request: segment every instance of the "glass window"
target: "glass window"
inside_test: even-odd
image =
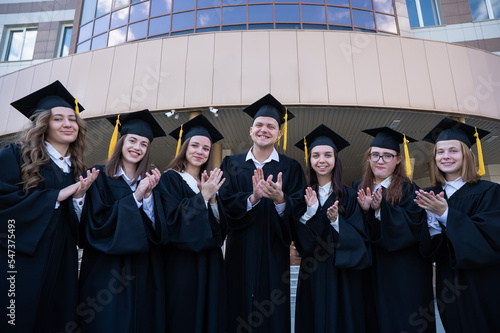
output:
[[[110,28],[113,29],[119,26],[121,26],[127,24],[129,16],[129,7],[127,7],[112,13],[111,18],[111,23]]]
[[[352,25],[351,22],[351,12],[349,8],[332,7],[328,7],[327,14],[328,12],[328,23],[338,25]]]
[[[373,0],[374,4],[375,11],[383,12],[385,13],[394,14],[394,11],[393,4],[392,0]]]
[[[148,36],[164,33],[166,33],[170,31],[170,15],[166,15],[168,16],[157,17],[159,18],[150,19],[149,27],[149,31]]]
[[[7,48],[5,54],[4,61],[32,60],[33,56],[37,32],[37,28],[17,28],[9,31],[9,39],[7,44]]]
[[[336,26],[330,25],[329,28],[329,30],[333,30],[348,31],[353,31],[353,28],[352,27]]]
[[[226,26],[222,26],[222,31],[226,31],[241,30],[246,30],[246,24],[244,25],[238,25]]]
[[[142,38],[144,38],[147,36],[148,22],[147,20],[132,24],[129,25],[128,30],[127,41],[130,41]]]
[[[77,53],[89,51],[90,49],[90,45],[91,41],[89,40],[83,43],[78,45],[77,48]]]
[[[331,5],[344,6],[349,6],[349,0],[327,0],[327,4]]]
[[[124,43],[126,40],[127,28],[126,26],[118,29],[112,30],[109,33],[109,37],[108,46],[113,46]]]
[[[301,24],[299,23],[277,23],[276,25],[276,29],[294,29],[296,30],[301,29]]]
[[[373,9],[372,5],[372,1],[370,0],[351,0],[351,3],[352,7],[368,9]]]
[[[275,3],[280,3],[284,2],[289,3],[297,3],[300,1],[296,0],[274,0]]]
[[[216,6],[220,6],[221,4],[221,0],[198,0],[197,3],[197,8],[211,7]]]
[[[220,25],[220,7],[218,8],[199,10],[197,10],[197,27],[205,27],[209,26]]]
[[[118,8],[123,6],[128,5],[130,4],[130,0],[114,0],[114,3],[113,8]]]
[[[353,9],[352,11],[353,21],[353,25],[358,27],[370,29],[375,29],[374,14],[373,12],[366,11]]]
[[[149,15],[149,2],[146,2],[136,5],[130,7],[130,17],[129,22],[135,22],[140,20],[147,19]]]
[[[198,33],[207,32],[220,31],[220,27],[217,26],[217,27],[200,28],[197,28],[196,31]]]
[[[300,10],[298,5],[275,5],[275,18],[276,22],[300,22]]]
[[[222,5],[233,5],[242,4],[246,4],[246,0],[222,0]]]
[[[260,30],[262,29],[266,30],[273,29],[273,23],[270,23],[266,24],[249,24],[249,30]]]
[[[309,3],[324,4],[325,2],[325,0],[302,0],[301,3]]]
[[[92,39],[91,50],[101,49],[106,47],[107,45],[107,33],[106,33]]]
[[[79,37],[78,41],[79,43],[90,38],[92,35],[93,24],[92,22],[80,27],[79,33]]]
[[[175,0],[173,4],[173,12],[183,11],[187,10],[191,10],[195,9],[196,5],[196,1],[194,0]]]
[[[478,21],[485,20],[489,19],[489,17],[485,0],[469,0],[469,3],[471,10],[473,21]]]
[[[302,22],[303,22],[326,23],[326,19],[325,6],[311,5],[302,5]]]
[[[255,3],[271,3],[274,1],[270,0],[248,0],[249,5],[250,4]]]
[[[409,16],[410,26],[411,27],[413,28],[418,27],[420,26],[415,0],[406,0],[407,8]]]
[[[193,34],[194,32],[194,30],[192,29],[188,30],[181,31],[171,32],[171,36],[183,35],[188,34]]]
[[[156,16],[168,14],[171,12],[172,4],[172,0],[151,0],[151,17]]]
[[[307,29],[322,30],[327,30],[327,26],[322,24],[308,24],[304,23],[303,25],[303,29]]]
[[[58,55],[60,57],[67,56],[69,53],[70,44],[72,32],[72,26],[70,25],[64,25],[66,26],[62,26],[60,48]]]
[[[97,0],[85,0],[83,6],[81,24],[84,24],[88,22],[93,19],[94,19],[95,15],[96,7]]]
[[[93,35],[95,36],[100,34],[104,32],[109,30],[109,24],[110,16],[109,14],[107,15],[95,20],[94,23],[94,28]]]
[[[271,5],[251,5],[253,6],[248,6],[248,21],[249,23],[256,22],[273,22],[273,6]]]
[[[193,29],[194,27],[194,22],[195,18],[194,15],[194,11],[189,11],[191,12],[187,12],[176,14],[174,14],[172,18],[172,31],[189,29]]]
[[[436,9],[435,5],[434,0],[420,0],[420,3],[422,15],[424,26],[433,26],[438,24],[438,21]]]
[[[392,33],[397,34],[397,29],[395,17],[393,16],[377,13],[376,14],[377,30],[382,31],[388,32]]]
[[[111,9],[112,1],[110,0],[98,0],[97,5],[96,17],[102,16],[103,15],[109,13]]]
[[[489,0],[491,1],[491,5],[493,13],[493,18],[500,18],[500,0]]]
[[[247,17],[246,6],[237,6],[233,7],[223,7],[222,10],[222,24],[224,25],[231,24],[246,23],[247,19]]]

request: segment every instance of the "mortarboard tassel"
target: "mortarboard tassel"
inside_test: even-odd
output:
[[[304,145],[305,157],[306,169],[308,165],[308,151],[306,137],[304,137]]]
[[[80,116],[78,101],[75,97],[75,110],[78,116]]]
[[[411,181],[411,175],[412,173],[410,160],[408,146],[406,144],[410,142],[407,140],[405,135],[403,133],[404,138],[403,140],[405,156],[406,172],[407,176]]]
[[[288,115],[287,108],[285,108],[285,114],[284,119],[285,121],[283,131],[284,135],[284,139],[283,150],[286,151],[287,145],[287,123]]]
[[[180,150],[181,145],[181,141],[183,132],[183,124],[181,124],[181,129],[180,129],[178,141],[176,151],[175,157],[177,157],[178,154]]]
[[[120,115],[118,115],[116,122],[116,123],[112,136],[109,147],[108,154],[108,159],[111,158],[115,148],[118,136],[118,130],[120,125],[121,127],[121,124],[119,120]]]
[[[484,163],[482,150],[481,143],[479,137],[479,135],[477,131],[477,127],[475,127],[475,132],[474,136],[476,137],[476,141],[478,154],[479,166],[478,175],[483,176],[485,173],[485,168]]]

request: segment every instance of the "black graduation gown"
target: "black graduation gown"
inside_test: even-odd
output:
[[[481,332],[498,332],[500,328],[500,312],[497,307],[500,299],[500,289],[498,285],[500,280],[500,185],[487,181],[481,180],[475,184],[467,183],[447,199],[449,209],[446,228],[442,225],[442,233],[433,237],[432,242],[428,230],[422,233],[421,249],[424,254],[436,260],[436,294],[438,308],[445,330],[452,333]],[[441,187],[436,187],[425,190],[439,193],[443,191]]]
[[[176,171],[169,170],[161,176],[158,190],[161,194],[162,209],[161,213],[169,235],[169,245],[164,248],[166,300],[166,318],[167,332],[212,333],[219,333],[226,332],[226,291],[224,263],[221,247],[226,235],[226,222],[220,200],[218,200],[218,207],[220,218],[220,223],[216,221],[210,205],[206,206],[201,192],[196,194]]]
[[[279,154],[279,162],[273,161],[266,163],[263,169],[265,179],[272,174],[273,182],[277,180],[278,173],[282,172],[283,191],[285,195],[286,207],[283,217],[279,216],[272,200],[264,198],[247,213],[247,199],[253,193],[252,177],[256,168],[252,160],[245,161],[246,153],[226,157],[221,166],[226,182],[219,192],[228,218],[228,235],[226,247],[226,265],[228,285],[228,332],[247,332],[253,329],[253,332],[290,332],[290,299],[289,276],[292,208],[303,200],[303,190],[306,184],[303,172],[298,162],[284,155]]]
[[[426,227],[426,216],[425,211],[418,207],[414,201],[415,191],[419,189],[417,185],[406,181],[402,188],[404,195],[399,205],[394,206],[385,199],[385,188],[381,188],[383,196],[380,209],[382,221],[376,219],[374,210],[370,209],[365,216],[372,246],[373,261],[372,266],[366,270],[366,284],[372,292],[367,302],[369,309],[368,313],[369,325],[373,327],[372,332],[435,332],[435,324],[433,302],[432,277],[432,262],[421,255],[419,249],[419,239],[422,228]],[[427,312],[426,317],[422,317],[420,308]],[[354,187],[358,188],[360,181]]]
[[[164,279],[162,254],[160,248],[155,245],[167,237],[160,223],[156,223],[154,230],[151,222],[142,209],[138,209],[129,185],[120,177],[115,179],[105,176],[103,166],[95,166],[101,173],[87,192],[81,223],[84,224],[86,240],[80,274],[80,301],[78,309],[79,321],[82,332],[161,332],[165,331],[163,311],[164,303]],[[155,200],[157,195],[153,193]]]
[[[328,208],[334,204],[337,199],[333,192],[312,218],[305,225],[298,220],[306,212],[306,203],[299,204],[294,211],[294,242],[302,257],[297,290],[295,318],[295,333],[323,332],[342,333],[369,332],[366,326],[362,270],[371,264],[370,246],[361,211],[356,199],[356,192],[346,186],[341,204],[345,209],[345,213],[339,215],[339,233],[331,226],[326,214]]]
[[[76,307],[78,299],[78,272],[77,237],[78,221],[70,198],[60,203],[59,209],[55,209],[57,198],[60,190],[74,183],[72,173],[65,173],[51,160],[40,168],[40,172],[44,179],[34,188],[25,193],[22,188],[20,173],[20,146],[12,144],[0,150],[0,164],[2,168],[0,175],[0,181],[1,261],[1,279],[0,283],[2,316],[0,327],[0,332],[59,332],[76,326]],[[15,300],[15,326],[8,324],[7,313],[14,313],[6,308]],[[8,266],[8,259],[15,259],[14,267]],[[15,250],[15,257],[8,250]],[[8,289],[15,289],[11,294]],[[9,230],[8,225],[15,227]],[[7,277],[15,277],[7,281]]]

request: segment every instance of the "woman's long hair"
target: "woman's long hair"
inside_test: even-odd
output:
[[[342,164],[338,156],[338,152],[333,148],[334,154],[335,164],[332,171],[331,184],[331,189],[332,193],[334,193],[336,198],[339,202],[338,206],[338,210],[339,214],[344,214],[345,210],[341,203],[344,195],[345,187],[342,177]],[[311,155],[310,153],[308,162],[307,173],[307,186],[312,188],[315,191],[319,199],[319,192],[318,194],[319,186],[317,176],[314,170],[311,165]]]
[[[119,171],[120,166],[122,166],[122,160],[123,156],[122,151],[123,146],[128,134],[120,137],[120,138],[117,142],[112,155],[109,159],[105,166],[104,170],[105,176],[112,178],[116,178],[115,176]],[[142,160],[138,164],[134,176],[134,180],[132,184],[134,184],[145,177],[147,171],[149,171],[150,165],[150,144],[148,147]]]
[[[476,167],[476,159],[474,154],[471,149],[467,147],[468,146],[459,140],[463,156],[463,160],[461,170],[461,178],[464,182],[471,183],[477,183],[481,177],[477,174]],[[437,149],[435,144],[433,152],[432,170],[433,169],[431,180],[432,184],[436,186],[444,186],[446,178],[444,173],[439,169],[435,161]]]
[[[400,164],[397,164],[392,174],[391,183],[389,187],[386,191],[385,199],[393,205],[399,205],[405,193],[403,193],[403,184],[410,181],[406,174],[405,170],[405,164],[404,159],[401,158]],[[370,148],[364,153],[365,169],[361,184],[359,189],[364,189],[369,188],[373,193],[374,187],[374,183],[375,177],[371,168],[370,164],[369,155],[371,148]],[[400,158],[401,154],[397,153],[396,158]]]
[[[52,112],[51,110],[44,110],[38,111],[29,119],[35,124],[19,135],[19,141],[21,145],[21,157],[22,163],[20,168],[21,178],[23,185],[23,189],[26,193],[30,189],[38,186],[39,182],[45,180],[40,173],[40,167],[50,162],[50,156],[46,149],[45,140],[45,134],[48,130]],[[75,116],[79,128],[76,140],[69,145],[68,152],[73,169],[73,177],[76,182],[86,168],[83,160],[86,143],[87,125],[79,116]]]
[[[185,142],[181,146],[178,154],[167,166],[164,170],[172,169],[178,172],[181,172],[185,170],[187,165],[187,161],[185,157],[187,149],[191,140],[191,136],[185,140]],[[209,156],[206,162],[201,166],[200,171],[199,178],[204,170],[211,171],[213,168],[213,148],[212,150],[213,145],[211,143]]]

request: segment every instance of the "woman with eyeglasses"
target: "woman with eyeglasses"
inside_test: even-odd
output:
[[[368,322],[372,332],[435,332],[435,327],[432,284],[432,263],[420,255],[419,242],[421,231],[425,223],[425,212],[414,203],[414,191],[420,189],[408,179],[411,172],[406,144],[415,140],[387,127],[381,127],[362,131],[375,137],[365,155],[366,167],[362,180],[355,183],[353,187],[358,189],[358,202],[363,210],[372,246],[372,266],[366,270],[365,275]],[[400,155],[400,143],[405,143],[406,162]],[[405,174],[405,163],[408,169]]]

